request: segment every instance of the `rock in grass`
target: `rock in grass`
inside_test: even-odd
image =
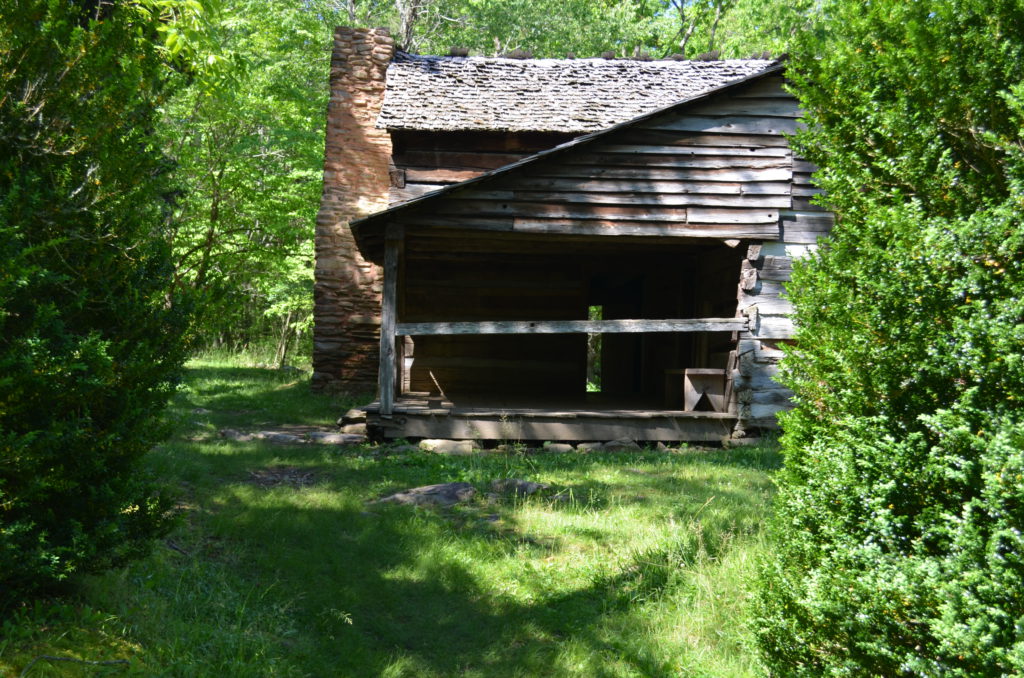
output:
[[[513,478],[505,478],[492,481],[491,488],[494,492],[504,494],[513,494],[521,496],[528,496],[540,491],[549,489],[550,485]]]
[[[474,449],[473,443],[469,441],[442,440],[436,439],[428,439],[419,442],[419,448],[426,451],[446,455],[468,455],[473,453]]]
[[[366,435],[367,431],[366,423],[353,423],[351,424],[347,424],[342,427],[342,433],[358,435]]]
[[[246,433],[233,429],[223,429],[219,431],[219,436],[228,440],[243,442],[248,442],[254,439],[254,434]]]
[[[545,443],[542,449],[544,452],[553,453],[568,453],[576,451],[573,445],[564,443]]]
[[[418,487],[405,490],[379,499],[374,503],[393,503],[418,506],[432,505],[445,507],[470,500],[475,494],[476,490],[471,484],[464,482],[452,482]]]
[[[344,426],[354,424],[365,423],[366,419],[366,413],[364,410],[355,408],[350,410],[337,420],[337,426]]]
[[[639,451],[642,449],[636,441],[628,438],[623,438],[607,442],[601,446],[600,451],[605,452],[632,452]]]
[[[583,453],[587,453],[592,452],[601,451],[604,443],[598,442],[583,442],[577,444],[576,448],[577,452]]]
[[[345,445],[352,445],[365,443],[367,439],[365,435],[361,435],[346,433],[313,432],[308,434],[310,442],[318,444]]]

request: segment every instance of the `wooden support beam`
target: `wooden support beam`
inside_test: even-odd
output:
[[[441,335],[541,334],[612,333],[695,332],[718,332],[747,331],[749,321],[745,318],[700,318],[702,319],[624,320],[519,321],[445,322],[421,323],[400,323],[394,328],[398,335],[406,336]]]
[[[380,415],[391,416],[393,411],[397,379],[397,356],[395,347],[397,316],[397,288],[398,266],[403,234],[401,227],[396,225],[389,225],[386,230],[385,241],[384,273],[380,335],[380,350],[378,383],[379,389]]]

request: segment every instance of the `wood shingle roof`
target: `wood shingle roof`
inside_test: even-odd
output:
[[[398,53],[387,70],[387,88],[378,128],[435,131],[483,131],[588,133],[598,131],[763,71],[777,62],[766,60],[684,61],[647,61],[592,59],[520,59],[424,56]]]

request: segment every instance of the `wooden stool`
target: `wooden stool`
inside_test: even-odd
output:
[[[684,410],[689,411],[694,411],[702,397],[706,397],[713,411],[718,412],[727,412],[728,404],[725,391],[726,382],[724,369],[706,368],[689,368],[684,370],[683,386]]]

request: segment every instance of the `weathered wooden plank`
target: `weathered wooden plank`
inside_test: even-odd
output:
[[[793,179],[793,183],[806,186],[812,186],[816,185],[813,178],[813,175],[809,173],[801,172],[794,170]]]
[[[725,98],[704,104],[700,104],[688,109],[688,113],[698,115],[715,116],[719,115],[772,116],[797,118],[802,114],[797,101],[790,96],[765,97],[753,95],[740,98]]]
[[[669,237],[698,238],[778,240],[779,230],[777,223],[747,224],[710,224],[648,223],[618,221],[612,222],[602,222],[558,219],[538,220],[515,219],[515,230],[526,233],[537,233],[608,236]]]
[[[805,125],[792,118],[778,117],[735,116],[715,117],[681,115],[677,117],[658,117],[636,125],[644,129],[660,129],[676,131],[689,131],[726,134],[773,134],[780,135],[793,134]]]
[[[474,414],[443,416],[429,411],[422,414],[409,413],[401,422],[380,418],[379,414],[367,412],[370,424],[380,425],[385,438],[449,438],[456,439],[536,441],[602,441],[626,438],[640,441],[687,442],[717,442],[729,435],[736,420],[734,415],[723,413],[699,412],[692,413],[676,412],[657,417],[637,417],[626,411],[619,416],[603,417],[556,412],[551,415],[518,416],[515,411],[502,411],[491,414]]]
[[[793,196],[793,209],[804,211],[815,211],[823,213],[827,213],[827,209],[817,204],[814,197],[801,197]]]
[[[784,137],[773,135],[706,134],[678,131],[629,128],[609,139],[609,143],[634,144],[667,145],[684,147],[689,146],[724,147],[735,150],[775,148],[788,148],[788,142]]]
[[[741,357],[741,362],[760,363],[757,370],[767,370],[767,374],[775,374],[778,368],[774,365],[784,357],[783,351],[771,347],[770,343],[764,341],[760,338],[753,339],[741,339],[738,343],[737,350]],[[768,368],[762,365],[769,365]]]
[[[747,224],[758,223],[779,223],[780,215],[779,210],[761,209],[741,209],[735,210],[695,207],[687,210],[687,219],[689,223],[719,223],[724,224],[743,223]]]
[[[574,154],[563,159],[564,165],[573,165],[611,167],[641,166],[646,167],[668,167],[684,169],[757,169],[780,168],[791,170],[790,160],[785,157],[759,157],[752,154],[748,156],[738,155],[691,155],[681,154],[675,155],[648,153],[604,153],[596,152]]]
[[[464,169],[474,169],[491,170],[510,164],[526,156],[522,153],[495,153],[463,151],[424,150],[410,149],[393,156],[395,164],[401,167]]]
[[[544,334],[613,333],[692,332],[742,331],[747,329],[747,318],[701,318],[697,319],[629,320],[577,320],[555,321],[501,321],[467,322],[403,323],[397,325],[396,330],[399,335],[419,336],[436,335]]]
[[[741,293],[738,297],[737,302],[737,309],[741,311],[746,311],[752,307],[756,306],[759,314],[778,315],[783,315],[791,313],[793,309],[792,303],[788,299],[775,295],[762,295]]]
[[[762,339],[790,339],[794,337],[795,333],[795,327],[791,319],[786,316],[766,316],[758,315],[755,323],[751,322],[750,332],[752,336]]]
[[[759,275],[762,280],[773,281],[790,281],[792,270],[792,258],[787,256],[765,256],[762,263],[759,271]]]
[[[393,225],[387,227],[385,240],[384,277],[382,296],[382,308],[380,334],[379,371],[378,379],[379,389],[380,413],[388,417],[392,414],[396,388],[396,339],[395,330],[397,315],[397,287],[398,267],[403,234],[400,227]]]
[[[579,219],[584,220],[618,220],[672,222],[685,222],[687,218],[687,208],[666,206],[653,209],[647,206],[609,205],[593,205],[578,203],[567,203],[561,204],[544,202],[534,203],[511,201],[447,200],[436,207],[439,214],[465,214],[487,216],[502,216]]]
[[[743,98],[749,97],[754,98],[767,98],[771,97],[795,99],[793,95],[783,89],[785,82],[784,78],[780,75],[758,80],[740,89],[735,90],[729,94],[730,97]]]
[[[834,224],[834,216],[830,213],[825,211],[819,212],[809,212],[805,210],[799,211],[782,211],[782,218],[781,238],[784,242],[799,244],[816,243],[818,239],[827,235],[831,230]]]
[[[527,177],[501,182],[501,190],[523,190],[618,193],[691,194],[713,194],[734,195],[746,194],[791,195],[791,186],[788,175],[781,179],[765,181],[752,180],[718,181],[675,181],[624,179],[583,177],[575,178],[547,178]],[[467,189],[464,195],[468,195],[476,189]]]
[[[765,256],[770,255],[787,256],[796,259],[806,257],[817,249],[817,244],[797,244],[781,242],[773,242],[763,244],[763,253]]]
[[[789,158],[792,152],[788,147],[761,147],[757,146],[741,147],[734,145],[727,146],[666,145],[634,143],[630,144],[608,143],[606,144],[596,144],[590,147],[592,153],[605,154],[631,154],[654,155],[661,154],[673,156],[731,156],[765,158],[771,157],[780,158]]]
[[[455,200],[517,200],[526,202],[577,203],[592,205],[704,206],[711,207],[757,208],[762,207],[789,208],[791,204],[790,196],[785,193],[777,194],[741,193],[739,189],[743,184],[736,184],[735,190],[722,194],[707,192],[659,193],[612,192],[500,191],[466,190],[452,196]],[[790,189],[789,184],[779,184],[779,191]],[[709,185],[698,185],[700,189]]]
[[[776,379],[779,371],[776,369],[770,372],[763,370],[756,370],[747,375],[739,375],[735,377],[735,383],[737,388],[746,389],[757,391],[770,390],[778,390],[783,388]]]
[[[754,169],[640,168],[563,165],[550,164],[533,168],[528,172],[527,177],[574,177],[582,179],[641,179],[652,181],[756,182],[760,183],[767,182],[791,181],[792,173],[788,167],[759,169]],[[514,183],[521,184],[523,179],[517,178]]]
[[[810,175],[818,171],[819,168],[813,163],[798,157],[793,157],[793,166],[794,172]]]
[[[413,199],[417,198],[442,188],[443,187],[435,184],[406,184],[404,188],[392,187],[389,190],[389,205],[393,205]]]
[[[427,183],[444,184],[460,182],[479,176],[485,172],[481,170],[455,169],[446,169],[442,168],[432,169],[422,169],[410,168],[405,170],[407,183]]]
[[[794,183],[792,194],[794,197],[807,198],[823,194],[823,190],[817,187],[810,185],[803,185]]]
[[[468,215],[463,216],[453,215],[449,216],[437,214],[424,214],[420,213],[403,219],[403,223],[419,226],[470,228],[477,230],[508,232],[513,231],[514,223],[513,218],[481,218]]]

